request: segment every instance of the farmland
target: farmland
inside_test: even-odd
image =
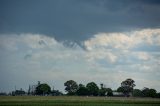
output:
[[[160,106],[160,99],[148,98],[137,98],[129,97],[131,98],[119,97],[91,97],[83,96],[85,97],[75,96],[0,96],[0,106],[35,106]]]

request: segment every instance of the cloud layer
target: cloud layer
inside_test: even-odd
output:
[[[160,14],[160,4],[159,0],[136,0],[132,1],[126,0],[86,0],[46,0],[48,1],[40,0],[34,0],[30,1],[20,0],[22,1],[17,0],[11,1],[13,0],[0,0],[0,33],[39,33],[47,35],[55,38],[61,41],[66,40],[70,40],[80,42],[89,38],[94,34],[98,32],[114,32],[127,31],[135,29],[154,28],[159,28],[160,22],[159,24]]]
[[[135,31],[119,33],[100,33],[96,34],[92,37],[87,40],[81,42],[81,46],[74,42],[68,42],[67,44],[72,45],[70,46],[66,45],[66,41],[62,42],[57,41],[53,37],[49,37],[45,35],[35,34],[20,34],[0,35],[0,73],[1,71],[0,77],[1,91],[9,90],[13,90],[15,85],[19,88],[27,88],[29,84],[33,84],[40,80],[40,81],[49,83],[52,87],[53,84],[57,89],[63,90],[63,83],[67,80],[72,79],[80,83],[86,83],[90,81],[94,81],[98,84],[103,83],[108,87],[116,88],[120,85],[121,81],[131,77],[135,80],[138,89],[139,88],[148,87],[155,88],[160,91],[158,83],[160,80],[160,41],[160,29],[144,29]]]

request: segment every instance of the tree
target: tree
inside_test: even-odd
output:
[[[105,96],[106,92],[107,92],[105,87],[104,86],[103,82],[102,84],[101,82],[99,92],[99,96]]]
[[[149,97],[149,88],[145,87],[144,87],[142,91],[142,96],[145,97]]]
[[[101,88],[100,90],[99,88],[99,96],[105,96],[106,92],[107,92],[105,88]]]
[[[60,96],[64,94],[58,90],[52,90],[51,92],[52,96]]]
[[[145,97],[156,97],[157,93],[155,92],[158,92],[154,89],[150,89],[145,87],[142,91],[142,96]]]
[[[88,95],[88,90],[83,84],[79,84],[79,87],[77,91],[77,95],[83,96]]]
[[[113,96],[113,92],[111,88],[106,88],[107,96]]]
[[[38,84],[38,86],[36,88],[36,94],[39,95],[45,95],[50,93],[51,91],[51,89],[49,85],[45,83],[43,84]]]
[[[129,79],[124,80],[126,81],[122,81],[121,86],[123,90],[123,92],[125,96],[129,96],[129,93],[132,93],[133,89],[136,85],[134,83],[135,81],[129,78]]]
[[[51,92],[51,95],[54,96],[60,96],[64,94],[58,90],[55,90],[53,85],[53,88]]]
[[[85,85],[81,84],[79,84],[79,87],[85,87]]]
[[[142,91],[138,89],[134,89],[133,92],[133,96],[136,97],[141,97],[142,95]]]
[[[68,80],[70,81],[66,81],[64,84],[65,87],[66,85],[65,89],[68,93],[68,95],[75,95],[77,90],[78,90],[78,86],[76,82],[72,80]]]
[[[124,89],[122,87],[118,87],[120,88],[117,88],[117,92],[124,92]]]
[[[99,90],[99,96],[106,96],[107,93],[107,96],[113,96],[113,93],[111,88],[105,88],[104,84],[102,82],[100,85],[101,88]]]
[[[160,92],[155,95],[157,96],[155,97],[160,98]]]
[[[96,83],[92,82],[91,82],[89,83],[88,83],[86,87],[88,90],[88,94],[93,96],[97,96],[99,91],[99,89]]]
[[[105,88],[104,84],[102,82],[100,85],[101,89]]]
[[[145,97],[149,97],[149,88],[145,87],[144,87],[142,91],[142,96]]]
[[[157,91],[154,89],[149,89],[149,97],[153,97],[152,98],[156,97],[156,95]]]

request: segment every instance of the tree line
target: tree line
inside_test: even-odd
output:
[[[147,97],[160,98],[160,93],[156,93],[158,92],[154,89],[152,88],[146,88],[146,87],[141,90],[139,89],[134,89],[135,85],[135,81],[129,78],[123,81],[122,80],[121,86],[116,89],[118,90],[113,90],[110,88],[106,88],[104,84],[102,83],[101,82],[100,87],[94,82],[90,82],[85,85],[83,84],[79,84],[75,81],[73,80],[69,80],[64,83],[65,89],[65,90],[67,93],[68,94],[64,94],[58,90],[51,89],[51,87],[46,83],[40,83],[40,81],[38,81],[38,84],[33,88],[32,89],[30,85],[28,91],[28,92],[23,91],[22,89],[13,91],[13,92],[8,95],[14,95],[12,96],[19,95],[42,95],[40,96],[48,95],[55,96],[64,95],[68,95],[85,96],[123,96],[127,97],[131,96],[136,97]],[[4,95],[6,93],[0,93],[0,95]]]

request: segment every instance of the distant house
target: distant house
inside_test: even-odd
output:
[[[8,94],[5,92],[0,92],[0,96],[6,96]]]
[[[122,93],[124,92],[118,92],[114,91],[113,94],[113,96],[118,97],[123,97],[126,96]]]
[[[132,95],[131,91],[130,93],[126,95],[122,92],[113,91],[113,96],[118,97],[123,97],[127,96],[128,97],[132,96]]]
[[[26,95],[25,91],[21,89],[20,90],[16,90],[12,92],[12,95],[15,96],[19,96]]]

